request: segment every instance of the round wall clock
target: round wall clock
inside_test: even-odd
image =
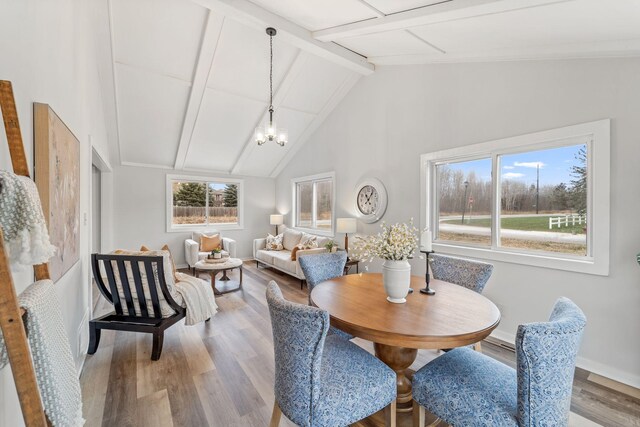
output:
[[[363,221],[369,223],[373,223],[381,219],[385,212],[387,205],[387,193],[383,183],[379,180],[374,178],[370,178],[362,181],[356,186],[355,199],[356,210]]]

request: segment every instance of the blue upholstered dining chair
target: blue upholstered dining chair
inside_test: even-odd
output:
[[[438,254],[432,254],[430,257],[432,270],[434,279],[440,280],[460,285],[481,294],[493,271],[493,265],[488,263]]]
[[[489,357],[466,348],[458,348],[440,356],[416,372],[413,378],[414,418],[414,427],[424,425],[424,408],[448,423],[457,426],[517,426],[521,427],[548,426],[560,427],[567,426],[569,413],[575,364],[581,337],[587,321],[583,312],[567,298],[560,298],[554,306],[549,322],[531,323],[519,326],[516,339],[517,371]]]
[[[334,253],[327,253],[306,255],[299,258],[299,263],[306,279],[309,291],[309,305],[310,303],[310,294],[314,287],[321,282],[344,275],[344,269],[347,259],[347,251],[339,251]],[[336,334],[344,339],[351,340],[353,336],[332,326],[329,333]]]
[[[396,390],[396,373],[372,355],[354,344],[333,335],[328,335],[329,315],[323,310],[285,300],[277,284],[272,280],[267,287],[266,294],[272,325],[275,355],[275,402],[270,427],[278,426],[282,412],[297,425],[305,427],[335,427],[346,426],[367,417],[384,408],[387,418],[387,426],[395,426]]]
[[[436,279],[459,285],[478,293],[482,292],[493,271],[493,265],[488,263],[461,258],[437,254],[432,254],[430,258],[433,275],[434,279]],[[471,345],[476,351],[481,351],[481,341]]]
[[[305,276],[310,293],[317,284],[330,279],[344,275],[344,269],[347,259],[347,251],[338,251],[333,253],[329,253],[313,254],[302,256],[298,260],[301,268]]]

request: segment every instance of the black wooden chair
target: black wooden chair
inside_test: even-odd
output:
[[[152,256],[101,254],[92,254],[91,259],[93,274],[101,293],[114,307],[115,311],[90,321],[90,340],[88,354],[95,354],[99,345],[101,329],[105,329],[149,333],[153,333],[153,343],[151,359],[155,361],[160,358],[165,330],[186,316],[186,309],[180,306],[172,297],[168,289],[165,278],[162,256]],[[163,318],[161,310],[161,302],[158,289],[162,292],[164,299],[176,314]],[[105,284],[100,270],[103,264],[108,282],[108,288]],[[140,269],[142,263],[146,276],[146,284],[143,279]],[[130,281],[129,271],[134,281],[134,289]],[[152,313],[149,312],[148,302],[152,304]],[[121,301],[121,295],[124,295],[124,301]],[[120,284],[116,279],[118,273]],[[114,268],[114,263],[117,267],[117,273]],[[117,290],[119,284],[122,291]]]

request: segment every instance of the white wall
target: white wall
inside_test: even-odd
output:
[[[88,214],[90,201],[91,151],[89,139],[104,159],[108,159],[106,126],[104,122],[96,55],[104,54],[94,49],[93,30],[109,22],[100,17],[101,5],[93,5],[81,0],[0,0],[0,79],[12,80],[28,160],[32,169],[33,147],[33,127],[32,102],[48,103],[69,127],[80,141],[81,173],[81,218]],[[62,307],[66,328],[78,367],[82,362],[86,348],[78,351],[78,329],[88,308],[88,260],[90,232],[88,224],[81,219],[80,236],[81,260],[57,282],[56,288]],[[6,368],[0,372],[0,426],[20,426],[23,422],[10,370]],[[0,121],[0,168],[12,170],[3,126]],[[30,269],[14,274],[17,291],[21,291],[31,283],[33,276]]]
[[[158,249],[168,243],[177,265],[186,266],[184,251],[184,241],[191,236],[191,232],[166,232],[166,176],[177,172],[159,169],[131,167],[124,166],[114,169],[113,213],[114,231],[114,244],[112,249],[120,248],[137,250],[142,245]],[[266,236],[269,231],[273,232],[269,222],[269,215],[275,211],[275,180],[267,178],[243,177],[233,177],[244,179],[244,227],[240,230],[221,230],[222,235],[237,240],[237,256],[241,258],[252,257],[253,239]],[[180,176],[211,176],[180,172]]]
[[[391,222],[419,219],[419,154],[606,118],[612,118],[611,162],[611,268],[609,278],[496,262],[493,276],[483,293],[501,307],[502,320],[495,335],[512,341],[519,323],[546,320],[556,298],[563,295],[575,301],[587,314],[588,324],[580,352],[579,366],[640,388],[640,341],[636,338],[640,317],[640,270],[634,255],[640,251],[640,233],[638,185],[640,181],[640,119],[640,59],[625,59],[486,63],[389,67],[379,67],[373,75],[362,79],[276,180],[277,210],[288,214],[291,209],[290,178],[335,170],[337,185],[337,217],[354,216],[353,193],[357,181],[374,175],[383,181],[389,194],[389,205],[384,220]],[[360,223],[359,233],[373,233],[379,226]],[[424,263],[417,260],[413,265],[414,274],[424,274]]]

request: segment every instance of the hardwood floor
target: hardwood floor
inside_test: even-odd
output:
[[[182,322],[166,330],[162,357],[157,363],[150,360],[151,335],[123,332],[103,331],[100,347],[95,355],[87,357],[81,377],[86,426],[268,426],[273,402],[274,363],[270,320],[265,298],[265,284],[275,279],[288,299],[303,303],[307,301],[307,290],[300,290],[299,280],[270,269],[256,269],[255,262],[247,261],[244,267],[243,290],[217,297],[219,311],[209,323],[186,327]],[[636,389],[625,390],[630,394],[621,393],[607,380],[578,369],[574,383],[570,426],[640,426],[640,399]],[[513,366],[516,359],[513,351],[483,341],[483,353]],[[419,368],[439,354],[434,351],[420,350],[414,368]],[[356,343],[372,352],[373,348],[371,343],[356,338]],[[280,426],[294,426],[284,415]],[[108,309],[103,299],[99,304],[102,311]],[[235,269],[230,276],[236,280],[238,273]]]

